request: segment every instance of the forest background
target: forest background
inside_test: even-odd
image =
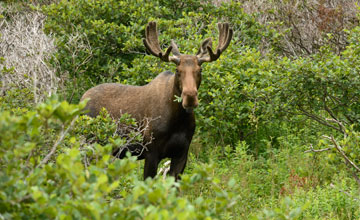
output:
[[[154,1],[132,0],[33,0],[11,1],[0,1],[0,219],[360,219],[360,125],[360,48],[359,5],[357,0],[244,0],[234,1],[158,0]],[[200,106],[196,109],[197,127],[191,147],[187,169],[179,182],[161,175],[154,179],[141,180],[143,163],[133,158],[118,160],[109,156],[113,147],[125,145],[132,141],[142,141],[139,123],[126,116],[115,122],[105,111],[95,119],[81,115],[85,103],[79,103],[80,98],[87,89],[104,82],[115,82],[133,85],[144,85],[164,70],[175,70],[174,65],[163,62],[147,53],[142,43],[145,26],[150,20],[158,23],[162,48],[166,48],[171,39],[175,40],[182,53],[195,54],[203,39],[211,37],[217,42],[217,22],[229,22],[234,31],[234,37],[229,47],[218,61],[203,65],[203,81],[199,91]],[[131,132],[126,137],[117,129],[120,123]]]

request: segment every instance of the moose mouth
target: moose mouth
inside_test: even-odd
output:
[[[182,105],[186,112],[189,113],[193,112],[194,110],[198,105],[198,101],[196,96],[194,97],[185,97],[183,100]]]
[[[194,109],[194,107],[188,107],[184,108],[187,113],[192,113]]]
[[[182,94],[182,105],[184,109],[185,109],[187,113],[190,113],[194,111],[192,110],[198,106],[198,100],[197,95],[193,95],[191,96]]]

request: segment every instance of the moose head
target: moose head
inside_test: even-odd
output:
[[[197,98],[198,91],[201,81],[201,65],[205,62],[211,62],[217,60],[221,54],[228,46],[232,38],[233,32],[228,23],[218,23],[219,33],[219,42],[214,54],[212,47],[212,39],[208,38],[203,41],[196,55],[189,55],[181,54],[177,46],[172,39],[171,44],[163,54],[159,44],[157,30],[155,22],[149,22],[146,28],[145,37],[143,40],[145,46],[151,54],[159,58],[163,61],[167,62],[171,61],[177,65],[175,77],[175,86],[179,91],[181,95],[183,108],[189,112],[190,111],[198,106],[198,96]],[[172,51],[172,56],[169,55]]]

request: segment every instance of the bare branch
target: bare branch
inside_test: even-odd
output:
[[[273,27],[284,36],[278,45],[281,49],[281,54],[288,56],[295,56],[297,57],[311,54],[319,50],[322,46],[330,43],[335,52],[339,54],[344,49],[347,44],[347,34],[344,29],[350,30],[359,24],[359,20],[357,16],[357,8],[358,0],[342,0],[330,1],[308,0],[276,1],[271,1],[259,0],[255,2],[247,0],[237,0],[241,2],[245,12],[250,14],[257,13],[257,21],[261,24],[265,24],[281,22],[283,24]],[[266,44],[271,45],[268,39],[264,38],[263,44],[266,49]],[[329,40],[325,35],[329,33],[334,37]]]
[[[114,160],[116,157],[120,157],[120,156],[124,150],[128,151],[133,155],[138,155],[138,156],[142,155],[144,151],[148,151],[148,150],[147,146],[152,143],[153,138],[152,134],[146,135],[146,134],[149,130],[149,126],[152,121],[159,119],[160,118],[153,118],[155,119],[148,118],[144,118],[143,120],[139,122],[135,125],[127,125],[122,123],[118,120],[116,121],[117,125],[117,128],[113,135],[118,135],[126,140],[126,142],[123,146],[119,146],[119,148],[114,150],[113,155],[115,156]],[[134,146],[135,144],[136,146],[138,146],[133,149],[130,149],[130,146]],[[144,139],[145,136],[149,136],[147,140]],[[137,140],[140,136],[141,140]]]
[[[328,96],[327,88],[325,86],[324,91],[323,100],[324,108],[334,120],[338,121],[338,120],[332,110],[328,107],[326,103],[326,99]]]
[[[163,175],[164,180],[165,179],[167,174],[170,170],[170,165],[171,161],[169,160],[167,161],[166,161],[160,169],[158,173],[157,174],[158,176]]]
[[[80,33],[80,30],[79,32],[75,26],[74,29],[74,33],[68,35],[68,39],[64,46],[69,53],[71,54],[72,74],[76,75],[76,76],[81,74],[86,71],[83,67],[92,59],[93,55],[93,51],[89,41],[86,34],[84,33]],[[70,97],[70,98],[65,99],[69,102],[71,102],[74,95],[77,91],[78,86],[77,81],[78,77],[73,77],[73,82],[74,88]],[[79,54],[85,52],[86,52],[86,56],[79,56]],[[81,57],[80,61],[79,57]]]
[[[338,121],[340,120],[332,119],[326,119],[326,121],[334,122],[334,123],[338,124],[341,130],[343,131],[344,137],[347,137],[346,129],[342,122]]]
[[[310,150],[305,151],[304,153],[315,152],[315,153],[320,152],[322,152],[327,151],[333,149],[331,147],[317,150],[316,151],[313,147],[311,143],[310,146]]]
[[[57,148],[62,142],[66,135],[72,127],[73,126],[75,121],[77,120],[78,116],[71,121],[71,122],[69,126],[65,129],[65,127],[63,127],[59,137],[58,139],[53,146],[50,151],[38,165],[37,168],[41,167],[42,165],[46,163],[50,160],[52,156],[55,152]]]
[[[40,12],[14,12],[8,14],[9,19],[2,19],[0,23],[0,57],[4,57],[4,62],[0,64],[0,69],[7,68],[13,68],[12,74],[2,74],[0,77],[2,94],[15,86],[19,88],[28,88],[33,94],[35,103],[43,101],[46,97],[56,93],[57,90],[62,87],[61,79],[56,76],[56,68],[49,66],[48,61],[51,59],[56,60],[53,54],[56,50],[54,40],[51,35],[46,35],[43,31],[45,16]],[[10,5],[5,7],[0,5],[0,13],[11,11]]]
[[[304,113],[303,114],[312,119],[318,122],[319,122],[319,123],[334,129],[340,132],[344,132],[342,130],[335,126],[326,122],[326,121],[321,118],[319,118],[319,117],[308,112],[299,105],[298,106],[300,111]]]

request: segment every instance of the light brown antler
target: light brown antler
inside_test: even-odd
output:
[[[146,28],[145,37],[145,39],[143,39],[143,42],[148,51],[153,55],[160,58],[162,60],[166,62],[167,62],[171,61],[176,63],[180,61],[179,60],[176,56],[169,56],[169,55],[172,50],[174,55],[180,54],[178,51],[176,44],[172,41],[171,44],[166,51],[165,54],[162,52],[158,39],[158,35],[156,26],[156,22],[149,22]]]
[[[219,43],[214,53],[212,49],[212,39],[210,38],[206,38],[208,39],[204,40],[197,54],[200,63],[207,62],[211,62],[217,60],[220,56],[223,51],[228,47],[232,38],[233,32],[234,31],[230,28],[228,23],[218,23],[219,35]]]

